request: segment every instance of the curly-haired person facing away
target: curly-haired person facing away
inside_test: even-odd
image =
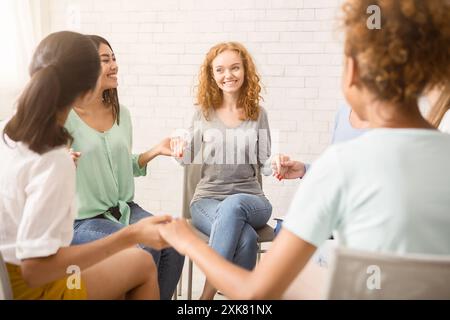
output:
[[[369,121],[372,130],[353,140],[329,147],[311,168],[293,200],[282,229],[263,259],[252,272],[227,262],[196,237],[184,220],[176,220],[160,228],[161,235],[180,252],[188,255],[205,273],[211,284],[229,297],[248,299],[279,298],[303,267],[317,248],[335,231],[344,245],[351,248],[374,252],[439,254],[450,255],[450,197],[450,136],[438,131],[425,120],[419,111],[418,98],[426,89],[450,81],[450,56],[448,48],[450,41],[450,5],[448,1],[347,0],[344,5],[345,47],[345,60],[342,87],[346,99],[361,119]],[[382,29],[371,30],[366,27],[367,7],[375,4],[381,8]]]

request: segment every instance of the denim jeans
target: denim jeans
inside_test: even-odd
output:
[[[222,201],[211,199],[200,199],[194,202],[191,206],[192,223],[197,229],[210,236],[209,245],[222,256],[228,260],[246,269],[251,270],[255,267],[258,248],[257,243],[257,234],[255,230],[264,226],[270,218],[272,211],[272,207],[269,201],[265,197],[246,194],[241,193],[229,196]]]
[[[155,262],[158,267],[158,279],[160,291],[160,296],[162,300],[170,300],[175,290],[182,271],[185,258],[172,248],[158,250],[142,246],[143,249],[150,253],[153,257]],[[93,219],[76,220],[74,224],[74,237],[71,244],[81,244],[100,239],[120,230],[126,226],[104,218],[91,218]],[[135,203],[131,203],[130,206],[131,213],[130,218],[130,225],[146,217],[152,216],[152,214],[144,210]]]

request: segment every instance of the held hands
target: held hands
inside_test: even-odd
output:
[[[187,142],[181,137],[174,137],[170,139],[170,148],[172,151],[174,157],[181,158],[183,157],[184,150],[187,145]]]
[[[161,216],[154,216],[142,219],[133,225],[137,233],[137,242],[156,249],[159,250],[165,248],[169,246],[167,242],[161,237],[160,232],[160,228],[165,224],[170,223],[172,217],[168,215]]]
[[[183,151],[187,144],[185,140],[184,140],[180,137],[174,137],[172,138],[168,137],[164,139],[156,146],[159,155],[163,155],[168,156],[180,158],[183,156]]]
[[[173,219],[171,222],[161,225],[159,229],[161,235],[164,240],[169,244],[177,250],[181,255],[186,255],[188,246],[197,238],[193,231],[185,219]]]
[[[164,138],[156,147],[156,148],[158,155],[170,156],[174,156],[172,154],[172,151],[170,147],[170,142],[171,138],[167,137],[168,138]]]
[[[279,180],[286,179],[294,179],[303,177],[305,173],[305,166],[302,162],[298,161],[294,161],[289,158],[289,156],[278,154],[272,160],[271,165],[273,173],[272,175]]]

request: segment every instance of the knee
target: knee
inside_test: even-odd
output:
[[[139,248],[133,248],[128,250],[132,250],[131,254],[130,261],[135,261],[137,262],[139,267],[139,271],[138,272],[144,276],[153,278],[157,278],[157,267],[153,258],[152,255],[145,251]]]
[[[222,214],[232,214],[234,215],[245,214],[245,203],[246,205],[245,197],[244,195],[236,194],[234,195],[229,196],[225,199],[224,199],[220,205],[220,209]]]

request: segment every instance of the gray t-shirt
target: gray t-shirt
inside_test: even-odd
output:
[[[197,110],[193,117],[188,137],[186,139],[189,143],[185,150],[182,162],[186,164],[192,163],[201,165],[201,179],[197,186],[191,203],[202,198],[215,199],[221,201],[230,195],[241,193],[264,196],[258,178],[261,172],[267,176],[271,173],[269,160],[271,151],[271,139],[267,113],[261,106],[258,121],[245,120],[236,128],[229,128],[220,120],[215,111],[211,109],[208,121],[203,115],[201,110]]]

